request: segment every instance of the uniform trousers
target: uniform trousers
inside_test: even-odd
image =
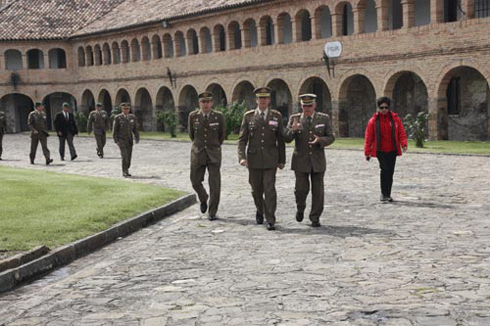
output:
[[[123,174],[128,174],[131,163],[132,151],[133,146],[131,143],[127,142],[119,141],[118,145],[120,150],[122,161],[122,168]]]
[[[220,200],[221,175],[220,174],[220,163],[208,163],[205,165],[191,163],[190,177],[193,188],[196,192],[198,196],[201,203],[206,203],[209,197],[209,215],[211,216],[215,216],[217,212]],[[208,171],[209,196],[204,187],[203,184],[206,168]]]
[[[323,171],[321,172],[295,172],[296,178],[295,189],[295,193],[297,208],[299,212],[304,212],[306,205],[306,199],[310,189],[310,178],[311,180],[312,205],[309,217],[312,222],[319,222],[319,220],[324,208],[324,176],[325,172]]]
[[[30,158],[33,162],[35,158],[38,145],[40,141],[43,153],[43,154],[46,160],[50,160],[50,152],[47,146],[47,137],[31,137],[31,143]]]
[[[257,211],[265,216],[266,221],[271,224],[275,224],[276,220],[275,214],[277,203],[277,197],[275,185],[277,168],[265,169],[255,169],[249,168],[249,183],[252,189],[252,194]]]
[[[106,143],[106,133],[104,132],[99,134],[98,133],[94,133],[95,139],[96,139],[97,149],[97,154],[101,156],[105,155],[104,154],[103,149]]]

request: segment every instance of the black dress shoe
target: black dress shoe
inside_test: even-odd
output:
[[[208,207],[207,203],[205,202],[200,204],[200,209],[202,213],[205,213],[207,211]]]
[[[267,230],[272,231],[277,229],[275,227],[274,224],[268,223],[268,225]]]
[[[216,215],[209,215],[208,218],[210,221],[213,221],[217,219]]]
[[[64,161],[64,157],[59,158],[62,160],[60,161]]]
[[[311,226],[314,227],[320,227],[321,226],[320,222],[316,221],[314,222],[312,222]]]
[[[393,202],[393,200],[391,196],[386,196],[385,199],[386,197],[386,201],[391,202]]]
[[[128,173],[123,173],[123,177],[131,177],[132,175]]]
[[[380,197],[380,201],[383,202],[387,202],[388,200],[386,196],[382,195]]]
[[[257,211],[256,214],[256,220],[257,224],[263,224],[264,219],[263,214]]]
[[[46,165],[48,165],[53,162],[53,159],[50,159],[46,160]]]
[[[78,156],[77,155],[73,155],[75,156],[71,157],[71,161],[75,160]]]
[[[35,165],[34,160],[30,160],[30,164],[34,165],[34,163]]]
[[[304,218],[304,212],[297,211],[296,215],[296,219],[298,222],[302,222]]]

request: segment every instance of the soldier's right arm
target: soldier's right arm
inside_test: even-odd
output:
[[[87,124],[87,133],[90,134],[92,130],[93,120],[93,114],[91,113],[90,112]]]
[[[193,115],[191,114],[189,114],[188,119],[188,131],[189,137],[191,140],[192,142],[194,139],[194,134],[193,119]]]
[[[34,111],[33,111],[29,114],[28,119],[28,125],[29,129],[33,132],[37,132],[34,126],[35,124],[35,122]]]
[[[291,115],[288,122],[287,127],[285,127],[283,128],[281,133],[284,141],[287,143],[288,143],[292,142],[295,137],[295,132],[294,132],[292,127],[295,119],[294,115]]]
[[[113,131],[113,138],[115,143],[117,144],[117,140],[119,132],[119,128],[118,117],[116,116],[114,120]]]
[[[247,160],[246,152],[245,152],[248,141],[249,133],[247,116],[246,112],[243,117],[242,122],[240,129],[238,144],[238,159],[240,163],[243,160]]]

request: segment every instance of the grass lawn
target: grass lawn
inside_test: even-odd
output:
[[[156,208],[180,197],[184,192],[148,185],[124,181],[39,171],[9,168],[0,166],[0,187],[2,195],[0,210],[0,253],[22,251],[29,250],[38,245],[45,245],[51,248],[58,247],[101,231],[118,222],[137,215],[152,208]]]
[[[415,148],[415,141],[409,140],[409,152],[436,153],[472,154],[483,154],[490,155],[490,141],[483,142],[473,141],[429,141],[425,142],[424,148]],[[363,150],[364,146],[364,139],[360,138],[337,138],[330,148],[335,149],[352,149]],[[169,133],[157,132],[141,132],[140,136],[143,139],[170,140],[170,139],[178,141],[189,141],[188,133],[177,133],[177,137],[171,138]],[[234,144],[236,144],[239,135],[233,134],[228,137],[229,139],[224,142]],[[82,133],[81,136],[88,136]]]

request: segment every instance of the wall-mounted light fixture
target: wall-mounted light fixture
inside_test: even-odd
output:
[[[162,23],[162,27],[165,28],[170,28],[170,22],[167,20],[163,20]]]

